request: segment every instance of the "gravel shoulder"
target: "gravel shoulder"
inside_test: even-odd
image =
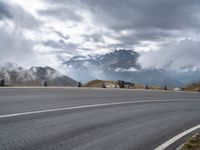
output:
[[[197,134],[192,137],[185,143],[179,148],[176,150],[200,150],[200,133]]]

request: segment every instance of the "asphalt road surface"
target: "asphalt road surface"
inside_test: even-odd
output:
[[[0,150],[152,150],[176,135],[194,126],[200,124],[200,93],[171,92],[132,90],[108,89],[89,89],[67,88],[0,88]],[[166,149],[175,149],[171,147],[178,146],[178,142]]]

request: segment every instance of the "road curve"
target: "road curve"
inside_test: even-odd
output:
[[[135,90],[105,89],[87,89],[65,88],[15,88],[9,89],[0,88],[0,150],[152,150],[178,134],[196,125],[200,124],[200,94],[196,93],[170,92],[149,91]],[[23,115],[16,115],[7,117],[13,114],[19,114],[24,113]],[[94,107],[81,107],[83,106],[96,106]],[[61,110],[64,108],[73,108],[67,109]],[[47,111],[49,110],[57,110],[55,111]],[[39,112],[37,113],[29,113],[31,112]]]

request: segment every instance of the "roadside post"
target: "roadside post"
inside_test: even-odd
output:
[[[106,88],[106,86],[104,82],[102,82],[102,88]]]
[[[48,85],[46,80],[43,80],[42,83],[43,86],[46,87],[48,86],[46,85]]]
[[[82,87],[82,83],[80,82],[78,82],[78,87]]]
[[[0,86],[4,87],[5,85],[5,79],[1,79],[0,84]]]

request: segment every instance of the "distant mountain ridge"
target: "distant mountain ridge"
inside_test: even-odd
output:
[[[71,58],[70,60],[63,63],[64,64],[67,66],[71,66],[70,65],[74,67],[79,66],[84,68],[84,66],[88,64],[89,65],[97,66],[102,69],[105,70],[113,70],[113,71],[119,68],[123,69],[127,69],[131,68],[140,69],[140,65],[137,62],[139,55],[138,53],[130,50],[115,50],[114,52],[108,53],[104,55],[94,56],[96,57],[90,57],[76,56]]]
[[[84,81],[82,82],[86,82],[93,79],[114,80],[123,80],[138,83],[154,85],[162,86],[166,85],[175,87],[178,86],[182,86],[183,84],[182,82],[178,80],[171,76],[171,74],[165,70],[152,68],[153,69],[142,69],[140,65],[141,64],[138,64],[139,53],[136,52],[131,50],[127,50],[121,49],[123,50],[116,50],[110,53],[107,53],[103,55],[100,55],[92,57],[91,56],[87,57],[80,56],[76,56],[72,58],[68,61],[64,62],[65,67],[70,69],[75,79],[78,79]],[[81,76],[80,75],[80,74],[85,74]]]
[[[163,69],[151,68],[146,69],[142,68],[138,62],[140,56],[137,52],[130,50],[126,50],[116,50],[112,52],[101,55],[91,56],[74,56],[69,60],[62,63],[63,67],[56,69],[62,69],[62,73],[64,66],[66,76],[60,73],[54,69],[50,67],[32,67],[29,69],[27,69],[12,63],[8,63],[0,66],[0,79],[4,78],[8,84],[15,85],[41,85],[43,80],[47,81],[49,86],[77,86],[79,81],[85,83],[89,81],[97,79],[104,80],[124,80],[124,81],[147,85],[178,87],[186,84],[195,82],[199,80],[200,72],[199,70],[193,71],[189,70],[177,71],[172,71]],[[69,77],[75,78],[73,79]]]
[[[71,78],[67,76],[63,75],[54,69],[48,66],[44,67],[32,67],[29,69],[27,69],[12,63],[7,63],[0,66],[0,79],[5,79],[6,83],[9,85],[42,85],[42,81],[47,81],[48,85],[51,86],[77,86],[77,81],[76,81]]]

